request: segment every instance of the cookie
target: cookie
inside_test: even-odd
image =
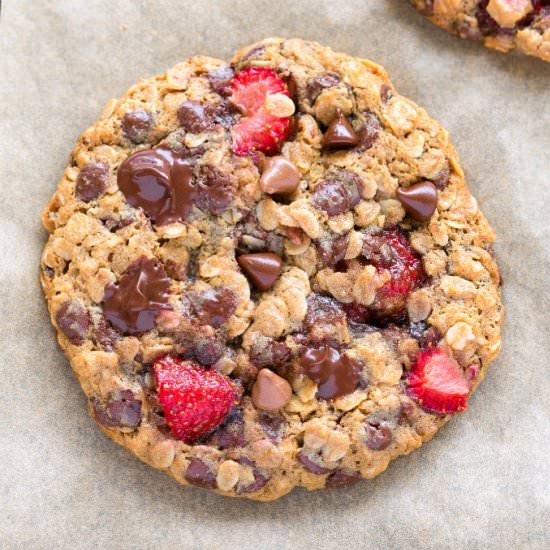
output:
[[[482,40],[485,46],[505,52],[515,48],[527,54],[550,62],[550,0],[411,0],[418,10],[436,24],[446,30],[463,38],[475,40]]]
[[[313,489],[341,487],[382,473],[393,459],[422,445],[454,414],[467,409],[468,398],[499,351],[502,314],[499,273],[492,252],[493,233],[466,185],[460,163],[444,129],[422,109],[396,91],[381,66],[303,40],[270,38],[237,52],[230,64],[207,57],[193,57],[158,76],[138,82],[120,100],[110,100],[99,120],[82,135],[42,220],[50,235],[42,257],[41,280],[58,339],[88,399],[90,414],[108,436],[147,463],[181,482],[231,495],[266,501],[278,498],[297,486]]]

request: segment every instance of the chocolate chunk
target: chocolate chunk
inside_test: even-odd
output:
[[[298,461],[303,465],[305,469],[314,474],[318,475],[322,475],[331,471],[329,469],[318,464],[312,460],[302,451],[297,456]]]
[[[356,149],[359,152],[363,152],[372,147],[378,137],[380,129],[380,123],[378,117],[373,113],[369,111],[364,112],[365,121],[358,131],[359,143]]]
[[[289,402],[292,395],[292,389],[289,383],[283,378],[279,376],[267,368],[263,368],[259,372],[256,380],[252,389],[252,401],[257,408],[268,411],[274,411],[283,407]]]
[[[215,124],[214,120],[216,108],[213,104],[204,104],[198,101],[190,100],[184,102],[179,108],[177,112],[178,120],[180,124],[187,132],[194,133],[200,133],[211,129]]]
[[[161,310],[170,309],[168,304],[170,283],[162,265],[153,259],[142,257],[130,265],[117,283],[110,283],[106,286],[102,305],[105,318],[116,328],[124,334],[137,334],[153,329],[156,317]]]
[[[188,466],[184,478],[191,484],[203,488],[216,488],[216,476],[206,464],[197,458],[192,458]]]
[[[142,143],[146,141],[151,127],[152,119],[151,115],[148,111],[140,110],[126,113],[123,118],[121,124],[122,131],[126,138],[137,144]]]
[[[280,274],[282,266],[282,261],[280,256],[272,253],[258,253],[256,254],[248,254],[242,255],[237,258],[238,263],[252,281],[255,287],[264,291],[269,289],[274,285]]]
[[[84,202],[89,202],[97,198],[105,192],[109,181],[109,168],[108,164],[100,162],[91,162],[84,166],[80,171],[76,180],[75,193],[76,197]]]
[[[359,137],[345,116],[341,109],[337,109],[336,116],[330,124],[322,139],[322,147],[325,149],[343,149],[356,146],[360,141]]]
[[[283,417],[266,413],[263,413],[258,416],[258,422],[266,434],[272,442],[276,443],[280,440],[282,433],[282,429],[284,422]]]
[[[342,325],[346,323],[346,317],[341,304],[331,297],[320,295],[312,292],[307,299],[307,312],[304,320],[304,324],[308,332],[309,339],[316,342],[320,342],[324,341],[328,338],[332,338],[335,332],[340,331],[335,325]]]
[[[250,352],[250,362],[258,368],[270,367],[275,369],[286,362],[290,355],[290,351],[284,342],[278,342],[268,337],[262,335],[259,333],[255,335]]]
[[[240,58],[240,62],[243,63],[250,60],[250,59],[260,57],[265,51],[265,45],[260,45],[252,48]]]
[[[439,173],[432,181],[438,190],[442,190],[448,185],[450,177],[450,168],[448,164],[448,165],[439,172]]]
[[[199,293],[189,293],[189,298],[193,306],[193,310],[202,324],[211,325],[212,327],[217,328],[226,322],[236,310],[238,302],[238,298],[234,291],[229,287],[221,286],[223,287],[211,288]]]
[[[424,0],[422,1],[424,2],[419,5],[419,10],[423,15],[428,16],[428,17],[433,15],[433,12],[434,0]]]
[[[281,194],[285,195],[293,193],[299,185],[300,179],[300,174],[295,165],[283,156],[275,156],[267,159],[264,164],[262,175],[260,181],[260,187],[263,192],[270,194]]]
[[[192,352],[195,359],[201,364],[205,366],[212,366],[224,355],[225,349],[224,345],[217,338],[198,338],[193,342]]]
[[[313,192],[313,203],[315,207],[324,211],[330,216],[334,216],[348,211],[353,208],[360,202],[363,186],[361,178],[356,174],[343,170],[338,170],[327,176],[327,178],[316,185]]]
[[[208,440],[209,444],[218,446],[223,449],[231,449],[245,446],[247,442],[246,442],[244,430],[244,422],[241,409],[232,409],[224,420],[221,426],[219,426]]]
[[[127,158],[121,165],[118,171],[117,179],[119,187],[129,203],[136,208],[141,208],[151,219],[155,223],[162,225],[186,219],[192,209],[196,195],[196,190],[193,181],[193,169],[187,157],[187,151],[176,152],[166,147],[158,147],[150,150],[140,151]]]
[[[90,323],[90,317],[87,309],[76,302],[66,301],[60,307],[56,313],[55,317],[57,326],[61,331],[73,345],[81,345],[85,339]]]
[[[316,99],[323,89],[335,86],[340,82],[340,77],[337,75],[332,73],[328,73],[322,76],[314,78],[308,81],[305,92],[305,97],[312,106]]]
[[[284,78],[288,91],[290,97],[297,106],[298,104],[298,85],[296,79],[292,73],[290,73],[286,76]]]
[[[233,200],[234,194],[234,186],[231,179],[226,175],[211,166],[204,166],[201,171],[198,186],[198,192],[196,198],[196,203],[197,207],[204,211],[208,211],[214,214],[220,214],[224,212]]]
[[[382,84],[380,88],[380,92],[379,92],[382,103],[387,103],[392,96],[393,96],[393,92],[390,86],[386,84]]]
[[[134,393],[130,390],[125,390],[115,393],[110,396],[106,404],[102,406],[99,401],[95,400],[93,404],[94,415],[97,421],[106,426],[111,427],[122,427],[137,428],[141,422],[141,410],[142,404],[140,400],[136,399]]]
[[[321,258],[325,264],[330,267],[335,267],[338,263],[344,259],[349,243],[349,234],[345,234],[334,239],[327,239],[320,240],[317,244],[317,249]]]
[[[333,347],[327,344],[322,344],[318,347],[314,348],[307,348],[300,353],[299,362],[303,372],[319,386],[316,395],[318,398],[327,400],[351,393],[357,389],[360,381],[360,370],[357,363]]]
[[[392,431],[386,420],[382,416],[375,414],[368,416],[365,427],[367,438],[365,442],[368,447],[373,450],[384,450],[392,443]]]
[[[94,320],[94,327],[93,334],[94,342],[106,351],[113,351],[115,344],[120,338],[120,334],[114,329],[110,325],[105,318],[103,314]]]
[[[326,479],[325,488],[330,489],[340,488],[349,486],[354,484],[361,480],[362,478],[360,474],[356,472],[339,469],[330,474]]]
[[[436,209],[438,197],[436,188],[434,184],[428,181],[423,181],[406,188],[398,188],[396,194],[398,199],[409,214],[414,220],[422,222],[430,219]]]
[[[478,25],[479,30],[483,36],[492,36],[497,34],[501,28],[498,24],[489,14],[487,10],[487,6],[490,0],[480,0],[476,9],[475,15]]]
[[[255,462],[246,457],[241,457],[236,460],[239,464],[250,467],[252,471],[254,477],[254,481],[245,486],[239,485],[236,492],[239,494],[252,492],[257,491],[266,485],[269,480],[268,476],[267,476],[257,467]]]
[[[234,71],[230,66],[225,65],[207,73],[207,77],[212,88],[215,92],[224,97],[230,96],[232,92],[231,84],[234,76]]]

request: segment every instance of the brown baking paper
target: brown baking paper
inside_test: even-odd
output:
[[[3,0],[0,27],[0,309],[0,381],[0,548],[120,548],[253,549],[498,548],[548,548],[550,544],[550,397],[550,63],[518,55],[503,55],[453,37],[424,20],[405,0],[243,0],[239,1],[129,0]],[[38,217],[56,187],[77,136],[98,117],[109,97],[118,97],[140,77],[160,72],[191,55],[204,54],[228,59],[234,50],[269,35],[314,39],[341,51],[375,60],[387,69],[400,92],[422,105],[450,131],[473,191],[499,237],[496,249],[505,284],[504,295],[507,308],[503,351],[465,413],[456,417],[428,445],[397,461],[379,478],[340,491],[308,493],[300,489],[271,504],[225,498],[195,488],[183,488],[166,476],[145,465],[106,438],[87,416],[85,398],[55,340],[38,280],[39,257],[46,238]]]

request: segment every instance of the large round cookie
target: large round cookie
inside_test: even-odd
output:
[[[436,24],[446,30],[463,38],[483,41],[485,46],[504,52],[516,48],[526,54],[538,57],[546,61],[550,61],[550,0],[411,0],[418,10]]]
[[[456,154],[445,131],[426,112],[394,89],[382,66],[338,53],[312,42],[271,38],[239,51],[230,64],[207,57],[194,57],[155,77],[138,82],[121,100],[110,100],[99,120],[81,136],[42,222],[51,234],[42,256],[42,283],[58,338],[88,398],[90,414],[106,434],[152,466],[164,470],[180,482],[213,489],[225,495],[272,501],[298,486],[314,489],[344,486],[382,473],[393,459],[422,445],[454,414],[466,409],[468,398],[499,351],[502,314],[499,273],[492,254],[493,232],[469,191]]]

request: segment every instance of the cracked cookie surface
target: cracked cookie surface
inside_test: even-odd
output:
[[[270,38],[239,51],[229,63],[206,57],[193,57],[158,76],[138,82],[119,100],[110,100],[99,120],[80,137],[57,189],[42,218],[50,236],[41,261],[41,280],[59,341],[88,398],[90,414],[106,434],[147,463],[168,473],[181,483],[208,488],[225,495],[272,501],[298,486],[313,489],[340,487],[379,475],[393,459],[422,445],[456,412],[462,411],[500,348],[502,310],[499,273],[492,252],[493,233],[466,184],[459,161],[446,132],[426,112],[394,89],[382,66],[302,40]]]
[[[506,52],[514,48],[524,53],[550,62],[550,0],[410,0],[423,15],[442,28],[465,39],[484,41],[484,46]]]

